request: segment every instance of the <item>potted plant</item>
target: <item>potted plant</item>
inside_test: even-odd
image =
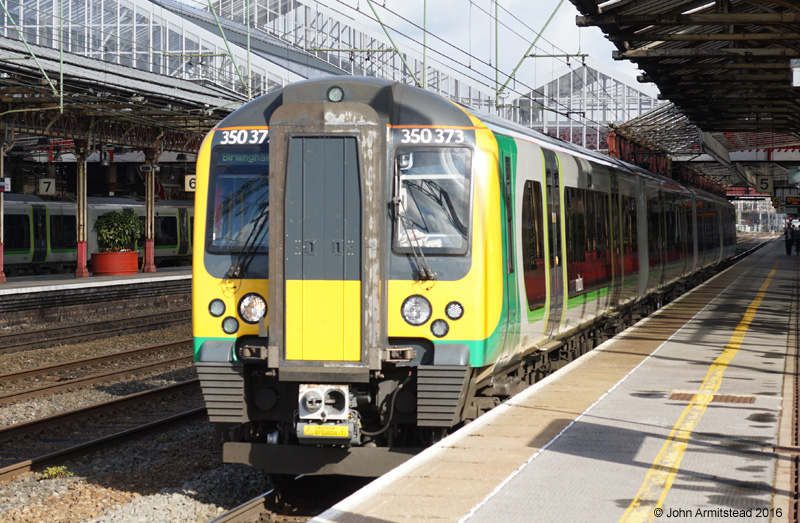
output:
[[[138,270],[138,253],[135,249],[137,240],[143,236],[143,223],[133,211],[110,211],[99,216],[95,222],[93,229],[96,233],[97,241],[100,251],[92,254],[91,262],[93,275],[120,275],[135,274]]]

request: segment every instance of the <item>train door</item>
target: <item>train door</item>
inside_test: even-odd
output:
[[[44,262],[47,256],[47,215],[45,205],[32,205],[33,231],[33,251],[31,261],[35,263],[39,263]]]
[[[352,137],[295,137],[290,139],[289,146],[284,210],[285,228],[285,343],[287,360],[317,360],[359,361],[361,357],[361,202],[359,170],[356,139]]]
[[[514,206],[512,167],[512,160],[511,151],[503,149],[501,153],[501,184],[504,196],[505,208],[504,218],[505,252],[505,279],[504,284],[505,308],[507,317],[506,328],[506,349],[510,349],[517,341],[519,333],[519,296],[516,271],[514,262],[515,258],[513,217],[514,213]]]
[[[178,255],[184,255],[188,254],[190,239],[188,217],[188,209],[178,209],[179,215],[178,219],[179,225],[179,234]]]
[[[560,177],[558,160],[554,152],[543,149],[545,164],[546,206],[546,216],[548,233],[549,263],[549,298],[550,298],[547,323],[545,327],[545,338],[552,338],[556,335],[562,319],[564,303],[564,283],[562,251],[561,218],[561,198]]]

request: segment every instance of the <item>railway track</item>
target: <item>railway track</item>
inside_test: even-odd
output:
[[[162,369],[181,363],[189,363],[192,359],[191,346],[192,340],[188,338],[172,342],[144,347],[29,369],[0,374],[0,406],[11,404],[23,400],[85,387],[98,383]],[[130,365],[132,360],[148,360],[137,365]],[[109,366],[114,370],[95,371]],[[42,379],[51,382],[41,386]]]
[[[113,336],[122,333],[131,333],[148,331],[175,324],[191,321],[191,310],[187,308],[174,311],[170,311],[170,315],[160,314],[143,315],[117,320],[106,320],[88,323],[10,334],[0,335],[0,354],[5,354],[48,347],[68,341],[85,341]]]
[[[276,494],[276,490],[272,489],[220,516],[208,523],[250,523],[259,521],[263,521],[263,516],[270,512],[269,507]]]
[[[90,452],[110,444],[115,444],[151,432],[159,431],[171,424],[192,421],[205,414],[198,380],[195,379],[127,396],[96,405],[0,429],[0,483],[8,481],[21,474]]]

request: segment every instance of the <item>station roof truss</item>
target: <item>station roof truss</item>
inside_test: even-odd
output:
[[[643,82],[653,82],[659,87],[662,99],[670,100],[692,122],[708,132],[742,131],[793,134],[800,128],[800,91],[793,86],[790,60],[800,58],[800,4],[783,0],[571,0],[581,13],[577,20],[578,26],[598,26],[617,47],[613,58],[633,61],[645,73],[638,78]]]
[[[64,146],[60,152],[68,152],[75,142],[87,143],[94,147],[104,144],[141,149],[195,153],[206,134],[221,119],[244,102],[241,95],[218,88],[64,52],[62,59],[58,50],[31,45],[29,50],[22,41],[2,38],[0,42],[0,124],[6,128],[5,143],[17,145],[11,151],[19,150],[19,144],[31,143],[30,134],[56,138]],[[58,84],[63,76],[63,87]]]
[[[703,159],[704,151],[701,130],[671,102],[622,124],[610,126],[613,132],[635,144],[642,150],[650,154],[665,155],[673,160],[671,168],[678,164],[682,164],[697,174],[725,187],[749,184],[754,175],[771,175],[778,186],[788,183],[788,170],[786,166],[774,161],[737,161],[728,165],[714,160]],[[730,154],[757,151],[797,151],[800,147],[800,137],[794,134],[763,132],[716,132],[709,135]]]

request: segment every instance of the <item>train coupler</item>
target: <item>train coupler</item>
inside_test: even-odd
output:
[[[322,444],[355,446],[361,443],[360,417],[357,411],[350,406],[356,403],[351,397],[348,385],[325,384],[301,384],[299,388],[296,433],[299,442],[303,444]]]

